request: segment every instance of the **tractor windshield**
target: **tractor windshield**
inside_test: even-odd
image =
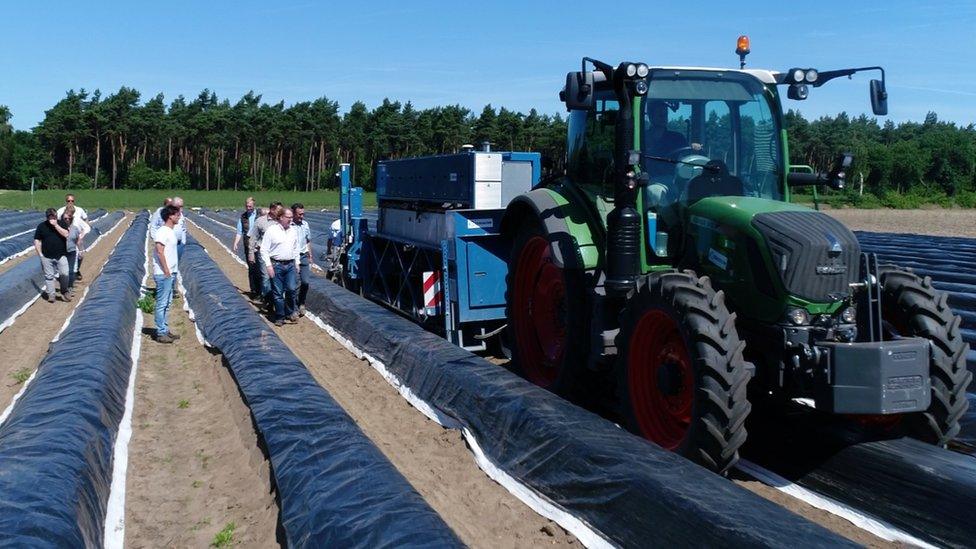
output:
[[[782,155],[779,124],[764,86],[752,76],[734,72],[669,70],[659,69],[651,72],[649,91],[642,104],[641,136],[643,167],[649,178],[647,193],[648,206],[662,213],[674,204],[687,204],[707,196],[751,196],[782,200]]]

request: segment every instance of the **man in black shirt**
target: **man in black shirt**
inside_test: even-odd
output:
[[[34,246],[42,265],[46,284],[46,297],[48,301],[53,303],[55,299],[55,291],[54,282],[55,278],[59,279],[62,301],[72,301],[68,291],[68,281],[69,267],[67,257],[67,239],[69,232],[67,226],[59,222],[56,210],[50,207],[46,212],[46,220],[37,226],[34,235]]]

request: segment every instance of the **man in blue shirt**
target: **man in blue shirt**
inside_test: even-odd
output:
[[[309,223],[304,217],[305,209],[303,204],[299,203],[292,204],[292,210],[294,219],[293,224],[299,231],[300,260],[299,261],[299,288],[297,300],[299,316],[305,316],[305,302],[309,286],[309,282],[311,274],[311,266],[315,263],[312,259],[311,233]]]

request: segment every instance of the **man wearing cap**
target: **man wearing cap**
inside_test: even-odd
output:
[[[68,206],[74,207],[73,224],[77,226],[77,231],[82,238],[92,230],[88,222],[88,217],[86,211],[81,207],[76,205],[76,196],[68,193],[65,197],[65,205],[57,210],[57,215],[60,220],[62,218]],[[84,258],[84,249],[79,247],[77,250],[74,261],[69,262],[69,269],[71,272],[72,285],[75,279],[82,280],[82,275],[80,271],[81,265]]]

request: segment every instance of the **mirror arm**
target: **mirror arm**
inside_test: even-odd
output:
[[[881,72],[881,80],[884,85],[885,81],[885,72],[882,66],[872,66],[870,67],[863,67],[820,72],[816,82],[812,83],[812,86],[816,88],[821,86],[833,79],[840,77],[847,76],[849,77],[858,72],[873,70],[877,70]]]

